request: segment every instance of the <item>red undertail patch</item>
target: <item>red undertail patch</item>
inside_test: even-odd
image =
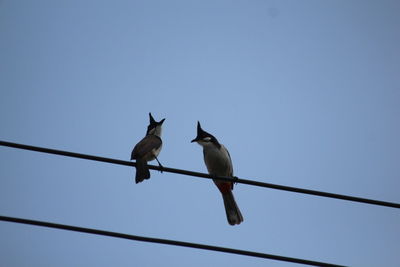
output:
[[[230,182],[221,182],[217,184],[217,186],[219,190],[222,194],[227,193],[229,193],[232,189],[232,183]]]

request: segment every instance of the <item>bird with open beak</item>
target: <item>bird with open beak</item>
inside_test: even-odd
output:
[[[162,125],[165,119],[158,122],[154,120],[153,116],[149,112],[150,122],[147,129],[146,135],[140,142],[136,144],[132,151],[131,156],[131,160],[136,159],[136,178],[135,176],[136,183],[142,182],[145,179],[150,179],[150,174],[147,162],[156,159],[160,167],[163,168],[157,157],[161,151],[162,145],[161,132],[162,134]]]

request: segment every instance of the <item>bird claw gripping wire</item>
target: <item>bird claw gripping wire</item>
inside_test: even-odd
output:
[[[159,169],[160,167],[159,171],[162,173],[163,173],[164,167],[163,166],[159,161],[157,157],[155,157],[159,165]]]

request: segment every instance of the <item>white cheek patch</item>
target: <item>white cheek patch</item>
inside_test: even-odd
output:
[[[208,142],[211,140],[211,137],[207,137],[203,138],[203,141]]]

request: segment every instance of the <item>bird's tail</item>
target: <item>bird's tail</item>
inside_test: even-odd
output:
[[[150,178],[150,174],[149,169],[147,165],[147,161],[142,159],[137,159],[136,162],[136,175],[135,180],[136,178],[136,183],[140,183],[141,182],[145,179],[149,179]]]
[[[230,190],[227,192],[222,193],[227,219],[230,225],[234,225],[239,224],[243,221],[243,217],[237,205],[231,190],[230,192]]]

